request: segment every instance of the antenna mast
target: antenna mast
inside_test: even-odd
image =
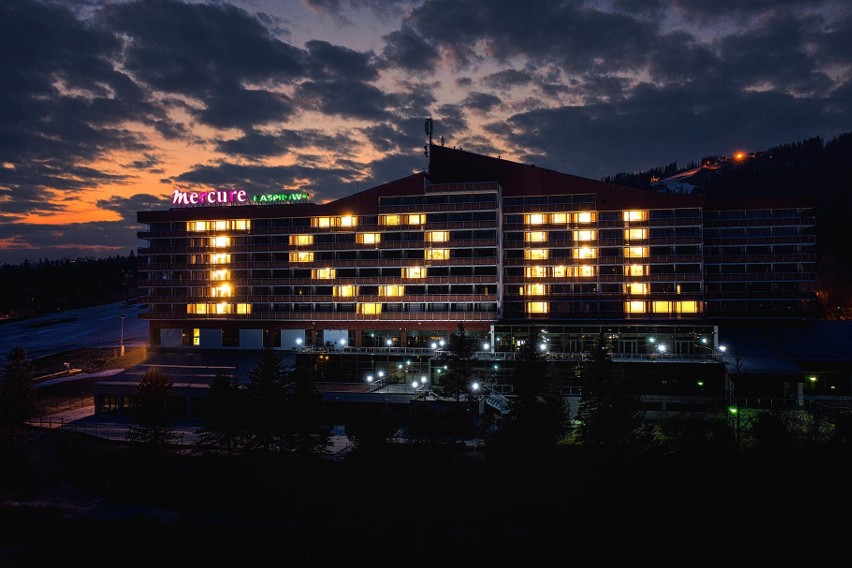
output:
[[[425,122],[425,132],[428,138],[428,145],[424,146],[424,150],[425,156],[429,157],[429,149],[433,143],[432,137],[433,133],[433,123],[432,118],[427,118]]]

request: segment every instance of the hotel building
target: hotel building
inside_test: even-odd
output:
[[[406,350],[427,350],[458,329],[459,322],[476,337],[483,354],[511,353],[534,326],[544,331],[547,352],[567,360],[586,351],[601,331],[612,340],[614,358],[638,360],[677,356],[684,363],[718,356],[718,326],[735,319],[801,319],[811,312],[815,275],[813,207],[806,198],[716,199],[698,194],[664,194],[642,191],[437,145],[430,145],[428,170],[324,204],[309,203],[292,194],[257,197],[234,191],[174,194],[172,209],[137,213],[146,245],[139,253],[152,347],[259,349],[267,344],[280,349],[322,348],[343,353],[382,353],[402,365]],[[328,373],[342,380],[351,372],[364,373],[377,364],[352,358],[354,365],[340,364]]]

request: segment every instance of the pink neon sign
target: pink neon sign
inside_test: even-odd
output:
[[[182,192],[178,190],[174,190],[172,197],[172,204],[197,205],[223,203],[241,203],[247,201],[247,194],[245,190],[218,190],[198,192]]]

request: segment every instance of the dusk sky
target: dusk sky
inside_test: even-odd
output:
[[[68,257],[125,255],[145,243],[137,239],[136,211],[170,207],[170,193],[180,190],[235,188],[257,191],[305,190],[321,203],[426,169],[424,119],[434,118],[434,140],[456,147],[596,179],[678,162],[679,167],[708,155],[760,150],[818,135],[827,140],[852,129],[852,3],[847,0],[623,0],[572,2],[497,0],[242,0],[236,1],[122,0],[0,0],[0,264]]]

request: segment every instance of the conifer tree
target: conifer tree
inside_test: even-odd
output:
[[[173,421],[169,408],[171,400],[173,383],[170,377],[158,367],[152,367],[142,374],[137,390],[135,404],[130,412],[127,436],[129,441],[138,443],[150,449],[163,449],[177,440],[177,436],[173,429]]]
[[[34,368],[25,348],[16,346],[10,353],[0,381],[0,426],[5,434],[10,440],[14,441],[18,427],[24,422],[33,416],[35,409]]]

